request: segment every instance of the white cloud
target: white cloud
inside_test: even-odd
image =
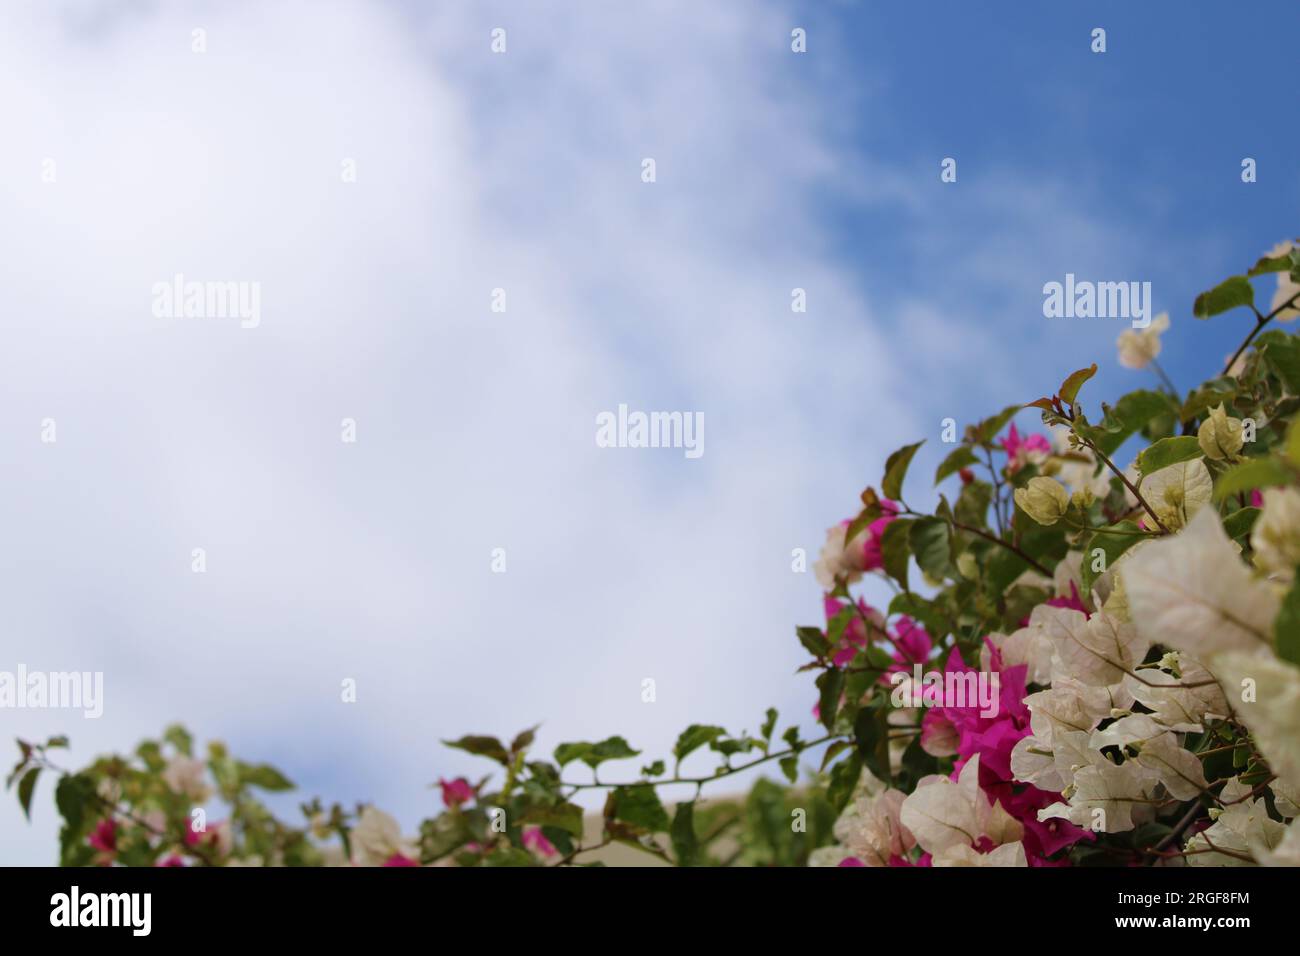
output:
[[[469,731],[507,734],[542,719],[544,744],[619,732],[657,756],[692,719],[754,727],[769,702],[805,722],[813,691],[790,673],[800,659],[790,632],[819,613],[813,576],[789,573],[790,548],[809,548],[890,450],[920,429],[900,373],[850,275],[828,260],[807,193],[837,168],[826,134],[832,120],[806,85],[772,79],[789,30],[770,10],[686,4],[560,19],[532,6],[509,9],[509,54],[488,54],[488,14],[397,7],[290,3],[144,7],[92,15],[8,6],[0,34],[0,109],[8,124],[0,171],[6,325],[0,463],[8,477],[0,509],[0,600],[7,630],[0,667],[105,670],[106,714],[96,723],[55,711],[5,714],[4,735],[72,734],[75,764],[181,719],[337,800],[374,799],[411,826],[435,798],[423,785],[469,765],[437,742]],[[705,412],[706,456],[595,448],[594,415],[621,403]],[[257,330],[221,320],[159,320],[150,315],[150,287],[180,271],[192,279],[260,281],[263,317]],[[6,860],[50,861],[56,825],[45,789],[32,827],[20,824],[12,796],[0,809]],[[338,703],[341,678],[358,678],[360,704]],[[809,289],[810,313],[790,313],[791,287]],[[358,444],[339,442],[340,418],[358,419]],[[639,182],[641,157],[657,158],[659,182]],[[190,28],[208,30],[208,53],[190,53]],[[658,704],[640,703],[641,678],[657,679]],[[191,548],[207,549],[208,573],[189,572]],[[490,574],[493,547],[507,548],[509,572]],[[58,444],[40,444],[39,422],[57,420]],[[506,287],[509,312],[490,313],[489,293]],[[359,182],[338,181],[343,158],[357,159]],[[45,157],[57,161],[58,183],[39,182]]]
[[[621,732],[653,758],[692,720],[753,729],[769,703],[805,724],[814,694],[791,630],[821,614],[814,578],[790,573],[790,549],[815,550],[893,448],[929,434],[908,498],[925,503],[941,417],[977,418],[1027,397],[1015,372],[1032,353],[1034,382],[1062,363],[1110,354],[1114,328],[1054,327],[1041,318],[1041,283],[1068,270],[1128,276],[1143,230],[1105,228],[1086,187],[1008,167],[971,167],[949,188],[921,158],[847,153],[874,111],[913,107],[823,32],[803,59],[788,52],[790,20],[776,3],[653,5],[257,3],[6,5],[0,13],[0,210],[0,286],[5,290],[0,419],[0,606],[6,610],[0,667],[105,670],[107,709],[99,722],[50,711],[5,713],[3,736],[71,733],[76,764],[181,720],[252,759],[277,761],[308,793],[378,803],[410,826],[433,807],[433,778],[481,768],[437,743],[465,732],[510,733],[542,720],[541,745]],[[620,404],[705,413],[706,455],[596,448],[595,415]],[[263,323],[154,318],[150,288],[174,275],[261,282]],[[41,863],[53,858],[56,824],[47,789],[27,827],[11,798],[0,806],[0,859]],[[337,702],[342,677],[359,680],[358,705]],[[509,53],[490,54],[489,30],[506,27]],[[358,420],[358,444],[339,442],[341,418]],[[808,290],[808,314],[789,311],[794,286]],[[193,547],[207,549],[208,573],[189,572]],[[45,417],[57,419],[57,445],[39,443]],[[642,678],[657,680],[658,703],[641,704]],[[507,574],[489,570],[494,547],[507,548]],[[507,289],[508,313],[488,310],[495,287]],[[656,158],[658,183],[639,181],[645,156]],[[358,183],[339,182],[343,159],[356,159]],[[57,161],[57,184],[40,183],[43,159]],[[189,50],[196,26],[207,30],[207,54]]]

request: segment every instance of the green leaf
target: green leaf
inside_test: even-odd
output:
[[[18,799],[25,816],[30,820],[30,807],[37,781],[41,772],[42,767],[33,767],[20,780],[18,786]]]
[[[1079,431],[1096,443],[1103,453],[1109,456],[1132,435],[1147,426],[1151,420],[1171,412],[1177,413],[1179,407],[1168,395],[1148,390],[1136,390],[1123,396],[1112,406],[1105,407],[1105,415],[1100,426],[1080,427]]]
[[[934,482],[938,485],[945,478],[961,469],[978,463],[978,458],[969,446],[962,445],[953,450],[943,461],[936,471]]]
[[[843,689],[844,681],[844,674],[841,670],[833,668],[822,672],[816,680],[816,685],[819,691],[819,712],[821,722],[828,730],[832,728],[838,710],[840,697]]]
[[[842,739],[832,741],[823,753],[819,771],[824,773],[827,767],[844,751],[853,746],[852,742]]]
[[[823,658],[831,651],[831,645],[819,628],[808,626],[796,627],[796,632],[802,646],[817,658]]]
[[[889,456],[886,463],[885,473],[881,483],[882,493],[887,499],[901,500],[902,487],[908,468],[913,457],[924,441],[922,441],[899,449]]]
[[[1013,526],[1018,532],[1020,551],[1050,569],[1069,549],[1065,537],[1065,528],[1060,524],[1047,527],[1037,524],[1017,506],[1014,513]],[[989,552],[984,568],[984,585],[988,593],[996,599],[1001,597],[1012,582],[1031,566],[1024,558],[1006,548],[995,547]]]
[[[578,742],[560,744],[555,750],[554,755],[556,762],[562,767],[575,760],[580,760],[594,770],[602,763],[608,760],[629,758],[639,755],[640,751],[632,749],[622,736],[614,736],[598,743]]]
[[[475,755],[488,757],[506,766],[510,766],[511,756],[502,742],[495,737],[479,735],[467,735],[455,741],[442,741],[447,746],[462,750]]]
[[[827,800],[836,814],[842,811],[850,798],[861,776],[862,761],[856,749],[844,760],[834,766],[830,773],[830,780],[826,794]]]
[[[692,724],[680,734],[673,750],[674,755],[679,762],[692,752],[700,747],[713,742],[728,732],[721,726]]]
[[[623,822],[650,832],[662,832],[669,828],[669,819],[653,787],[648,786],[620,787],[614,789],[612,794],[614,818]]]
[[[905,749],[901,760],[899,777],[905,791],[911,792],[920,779],[940,772],[940,761],[925,751],[920,744],[920,735],[915,735]]]
[[[192,756],[193,746],[193,737],[181,724],[173,724],[164,729],[163,740],[170,744],[182,754],[188,757]]]
[[[854,734],[858,753],[867,769],[880,780],[888,782],[891,778],[887,727],[884,710],[877,708],[862,708],[854,721]]]
[[[150,771],[159,772],[165,768],[167,762],[162,755],[159,743],[152,740],[147,740],[140,743],[136,749],[136,754]]]
[[[293,790],[295,785],[277,769],[267,764],[261,764],[253,765],[241,763],[238,766],[240,781],[245,784],[276,792]]]
[[[6,778],[5,787],[7,789],[11,788],[20,775],[26,768],[30,759],[32,751],[31,746],[24,741],[18,740],[17,742],[22,753],[21,757]]]
[[[977,480],[963,486],[954,508],[954,517],[959,523],[978,528],[987,529],[987,517],[993,494],[993,486],[988,482]]]
[[[1293,393],[1300,392],[1300,342],[1293,336],[1280,336],[1267,342],[1263,347],[1264,359],[1269,368],[1287,387]]]
[[[940,519],[927,517],[917,520],[910,528],[908,542],[920,568],[932,578],[941,580],[952,574],[950,545],[948,524]]]
[[[825,636],[830,648],[837,648],[842,644],[844,633],[850,622],[854,620],[858,612],[853,604],[845,604],[832,618],[828,623]]]
[[[889,652],[879,645],[870,645],[860,651],[853,661],[854,667],[853,671],[845,671],[844,698],[849,701],[859,701],[869,696],[877,689],[881,677],[894,662]]]
[[[1253,288],[1246,276],[1233,276],[1212,289],[1200,294],[1196,299],[1193,306],[1194,317],[1205,319],[1237,307],[1253,305]]]
[[[693,866],[697,863],[698,845],[694,824],[694,801],[678,804],[671,823],[670,834],[674,856],[678,866]]]
[[[580,839],[584,834],[583,813],[582,808],[572,803],[565,802],[554,806],[536,805],[530,806],[522,816],[523,822],[558,828]]]
[[[791,784],[796,783],[798,778],[798,757],[794,755],[789,755],[779,760],[779,766],[782,772]]]
[[[1001,412],[981,422],[975,429],[975,440],[981,445],[991,443],[1012,418],[1021,410],[1022,406],[1018,405],[1006,406]]]
[[[860,512],[850,523],[845,531],[845,542],[851,542],[866,528],[884,514],[883,508],[879,502],[874,502],[865,506]]]
[[[1293,264],[1289,254],[1283,254],[1282,256],[1274,257],[1265,256],[1260,258],[1248,273],[1249,278],[1270,273],[1290,271]]]
[[[905,589],[907,588],[909,547],[909,535],[912,519],[895,519],[886,526],[881,536],[881,554],[883,570]]]
[[[1287,593],[1274,623],[1274,631],[1277,656],[1300,667],[1300,575]]]
[[[797,752],[802,750],[807,744],[800,739],[799,727],[795,726],[790,726],[782,733],[782,740],[793,750]]]
[[[1139,471],[1145,477],[1163,468],[1200,457],[1202,453],[1198,439],[1194,436],[1184,436],[1180,435],[1161,439],[1150,446],[1140,453],[1137,460]]]
[[[1226,533],[1230,539],[1239,539],[1251,532],[1255,521],[1260,513],[1260,509],[1253,507],[1243,507],[1235,511],[1224,519],[1223,524]]]
[[[765,713],[765,719],[760,728],[760,733],[764,741],[770,742],[778,717],[778,711],[774,708],[768,708]]]
[[[888,607],[888,614],[892,616],[898,614],[906,615],[920,622],[933,640],[940,640],[947,632],[948,626],[943,617],[931,602],[918,595],[910,593],[899,593],[892,598]]]
[[[500,868],[517,867],[531,867],[538,866],[537,862],[529,852],[518,847],[510,846],[502,846],[488,853],[482,860],[482,865],[486,867]]]
[[[511,754],[516,754],[532,746],[535,740],[535,733],[540,725],[536,725],[519,733],[512,741],[510,747]]]
[[[85,842],[85,835],[93,821],[87,811],[97,796],[95,781],[81,774],[68,774],[59,778],[55,790],[55,804],[65,823],[60,830],[60,860],[63,865],[88,865],[93,855]]]
[[[1262,457],[1250,459],[1234,466],[1219,477],[1215,484],[1214,491],[1215,499],[1220,502],[1233,495],[1258,488],[1287,484],[1291,478],[1291,473],[1281,462],[1273,458]]]
[[[995,547],[989,553],[984,569],[985,573],[984,580],[990,594],[996,596],[1002,595],[1014,580],[1032,566],[1019,555],[1007,549]]]
[[[725,737],[713,740],[709,744],[710,750],[727,756],[731,756],[740,753],[746,753],[762,749],[761,742],[747,735],[743,735],[739,737]]]
[[[1025,516],[1015,518],[1015,527],[1018,535],[1020,548],[1030,557],[1050,567],[1066,555],[1068,548],[1066,537],[1067,529],[1061,524],[1046,526],[1040,525]],[[1024,514],[1018,510],[1017,514]]]
[[[1297,415],[1288,426],[1283,447],[1283,453],[1286,460],[1292,467],[1300,469],[1300,415]]]
[[[1179,421],[1188,422],[1201,416],[1208,410],[1220,404],[1231,406],[1238,393],[1236,379],[1224,377],[1212,380],[1203,384],[1189,393],[1179,412]]]
[[[1081,577],[1085,598],[1090,595],[1097,578],[1112,566],[1117,558],[1135,544],[1142,540],[1138,526],[1134,521],[1126,520],[1107,526],[1107,529],[1120,533],[1107,534],[1105,529],[1094,532],[1083,545],[1081,568]],[[1098,556],[1094,552],[1101,549],[1102,567],[1094,571]]]
[[[1081,386],[1096,374],[1098,366],[1094,363],[1087,368],[1078,370],[1070,374],[1064,381],[1060,387],[1058,394],[1064,404],[1069,405],[1074,404]]]

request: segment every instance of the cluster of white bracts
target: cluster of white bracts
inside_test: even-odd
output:
[[[933,866],[1026,866],[1026,858],[1021,841],[1024,827],[998,804],[990,801],[979,785],[979,758],[978,754],[964,765],[956,781],[937,775],[922,778],[911,795],[886,787],[866,770],[850,803],[835,824],[834,833],[840,844],[815,850],[809,862],[814,866],[834,866],[851,857],[868,866],[888,866],[892,857],[903,857],[916,846],[931,855]],[[976,842],[982,845],[987,852],[975,849]]]
[[[1110,598],[1089,618],[1075,610],[1042,606],[1034,611],[1029,626],[1005,638],[994,637],[1007,664],[1027,663],[1032,681],[1050,683],[1050,689],[1028,696],[1033,735],[1017,744],[1011,763],[1016,778],[1063,795],[1063,801],[1041,811],[1040,819],[1058,817],[1104,832],[1123,832],[1152,817],[1159,802],[1193,800],[1208,788],[1199,757],[1185,748],[1182,734],[1202,731],[1206,720],[1233,716],[1248,727],[1277,778],[1269,784],[1277,811],[1292,820],[1290,826],[1269,818],[1262,795],[1234,778],[1218,796],[1213,825],[1186,843],[1188,864],[1240,864],[1243,856],[1273,864],[1300,865],[1300,826],[1294,818],[1300,785],[1300,669],[1276,656],[1271,632],[1280,604],[1279,586],[1259,572],[1279,574],[1300,537],[1299,509],[1291,491],[1268,495],[1256,527],[1258,568],[1253,571],[1243,561],[1212,508],[1199,508],[1179,533],[1131,548],[1112,568],[1102,586]],[[1154,666],[1139,666],[1153,643],[1173,649]],[[1152,713],[1133,713],[1135,702]]]

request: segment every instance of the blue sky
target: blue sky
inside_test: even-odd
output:
[[[890,102],[899,108],[847,110],[846,134],[867,165],[910,171],[923,183],[940,155],[959,159],[960,179],[944,201],[923,202],[917,214],[899,201],[876,213],[831,200],[843,250],[865,252],[864,272],[891,277],[882,294],[897,303],[926,288],[975,321],[997,308],[989,331],[1010,337],[1009,353],[1024,355],[1022,338],[1042,335],[1035,310],[1042,282],[1070,271],[1150,279],[1160,310],[1168,310],[1176,323],[1161,360],[1182,387],[1204,379],[1248,329],[1248,313],[1226,316],[1205,327],[1190,318],[1192,300],[1202,288],[1246,267],[1274,241],[1294,236],[1300,207],[1299,132],[1285,105],[1299,84],[1288,39],[1300,18],[1293,3],[1261,3],[1244,12],[1206,5],[1161,3],[1017,4],[993,9],[942,1],[921,12],[905,5],[842,4],[824,12],[833,43],[854,62],[870,103]],[[1098,383],[1109,392],[1132,386],[1136,375],[1103,360],[1112,330],[1070,327],[1055,348],[1035,349],[1033,363],[1049,361],[1040,389],[1077,363],[1061,353],[1084,341],[1090,346],[1079,356],[1102,359]],[[1019,282],[960,268],[971,245],[1006,251],[1002,263],[1021,266]],[[1240,181],[1240,161],[1248,155],[1258,161],[1259,179],[1249,186]],[[1090,52],[1091,29],[1107,29],[1107,52]],[[881,232],[897,232],[905,241],[882,244]]]
[[[790,572],[791,549],[816,550],[898,445],[930,437],[914,470],[932,473],[941,418],[968,421],[1051,390],[1069,371],[1097,360],[1096,398],[1153,382],[1115,363],[1116,320],[1044,320],[1041,286],[1064,276],[1148,281],[1173,322],[1161,361],[1183,388],[1216,370],[1247,328],[1244,315],[1192,320],[1193,296],[1300,230],[1292,4],[1255,4],[1246,12],[1168,4],[830,4],[238,3],[6,4],[0,12],[0,109],[11,121],[0,163],[0,281],[8,292],[0,455],[11,489],[0,503],[0,605],[7,609],[0,668],[104,670],[107,708],[98,722],[55,711],[0,714],[4,736],[70,733],[77,763],[183,720],[249,759],[278,762],[306,794],[375,802],[411,827],[433,808],[432,779],[481,769],[437,742],[469,731],[506,735],[540,721],[542,747],[619,732],[658,757],[690,721],[754,730],[767,705],[812,729],[793,627],[821,614],[814,577]],[[261,282],[263,324],[161,322],[149,313],[150,285],[179,271],[194,278]],[[595,448],[594,416],[617,406],[705,413],[706,454]],[[45,792],[28,826],[10,801],[0,806],[0,862],[48,862],[58,826]],[[489,53],[489,30],[508,28],[508,54]],[[358,680],[358,705],[338,702],[341,678]],[[358,420],[357,445],[338,442],[342,417]],[[808,29],[808,54],[790,53],[792,28]],[[1259,182],[1240,183],[1243,156],[1258,159]],[[44,418],[58,420],[58,444],[38,442]],[[191,548],[208,551],[208,573],[190,573]],[[1107,53],[1088,51],[1093,26],[1107,29]],[[504,316],[487,309],[494,287],[510,294]],[[808,313],[790,313],[793,287],[808,290]],[[939,182],[942,158],[958,160],[958,182]],[[495,547],[507,548],[508,573],[489,571]],[[196,26],[208,30],[208,53],[189,49]],[[43,159],[57,159],[58,182],[40,182]],[[639,181],[645,156],[657,159],[656,183]],[[343,159],[357,160],[357,183],[339,181]],[[640,699],[646,676],[659,685],[653,707]]]

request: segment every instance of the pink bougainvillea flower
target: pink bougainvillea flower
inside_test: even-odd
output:
[[[1039,464],[1051,454],[1051,445],[1045,436],[1035,434],[1025,437],[1020,435],[1014,423],[1012,423],[1008,432],[999,443],[1008,457],[1007,472],[1013,474],[1029,464]]]
[[[117,851],[116,843],[117,831],[116,821],[110,818],[106,818],[98,823],[87,839],[91,847],[110,857],[114,856]]]
[[[970,759],[979,756],[979,784],[991,803],[996,801],[1025,828],[1022,841],[1029,866],[1067,866],[1069,861],[1048,859],[1059,851],[1083,839],[1096,839],[1092,833],[1057,818],[1040,824],[1036,813],[1059,799],[1057,795],[1014,780],[1010,768],[1011,753],[1017,743],[1030,734],[1030,712],[1025,703],[1027,665],[1004,667],[999,650],[986,640],[990,653],[990,669],[998,674],[998,705],[994,714],[988,714],[973,700],[959,707],[942,700],[928,710],[922,722],[922,747],[934,755],[956,755],[953,780]],[[946,663],[945,673],[975,674],[954,648]]]
[[[898,516],[899,506],[888,499],[880,499],[881,516],[847,540],[848,529],[852,522],[847,519],[829,529],[820,556],[813,569],[818,581],[826,592],[833,591],[838,581],[853,583],[865,573],[882,567],[881,541],[885,529]]]
[[[887,625],[885,616],[859,598],[856,612],[850,617],[842,632],[839,645],[835,649],[832,660],[837,667],[846,667],[860,650],[876,639],[888,641],[894,647],[891,656],[896,663],[888,669],[910,672],[913,664],[926,662],[933,647],[933,641],[925,630],[907,615],[900,615],[891,627]],[[828,624],[850,605],[828,595],[824,600],[824,610]]]
[[[863,867],[865,866],[860,860],[855,857],[847,857],[838,864],[838,867]]]
[[[209,849],[217,855],[223,857],[229,854],[233,848],[233,830],[229,821],[225,820],[212,823],[208,825],[203,829],[196,829],[195,822],[192,818],[188,824],[184,842],[187,847],[201,847]]]
[[[443,802],[448,807],[455,807],[471,800],[476,796],[473,788],[465,778],[461,777],[450,781],[443,779],[439,780]]]
[[[384,861],[380,866],[387,867],[419,867],[419,862],[400,853],[395,853]]]
[[[162,867],[166,868],[177,867],[185,867],[186,865],[182,857],[174,853],[159,859],[155,864],[156,867]]]
[[[890,672],[900,671],[911,672],[913,664],[926,663],[933,648],[933,641],[926,631],[911,618],[905,615],[900,615],[894,624],[891,639],[895,649],[892,656],[896,664],[889,668]]]
[[[1090,617],[1091,613],[1081,600],[1077,585],[1071,580],[1070,585],[1071,594],[1067,597],[1053,597],[1045,602],[1048,606],[1070,608],[1077,610]]]
[[[839,646],[835,650],[832,660],[837,667],[844,667],[851,661],[859,649],[865,648],[869,642],[868,630],[864,618],[870,621],[883,632],[884,628],[884,619],[879,612],[860,599],[857,603],[857,611],[850,618],[843,631]],[[828,624],[850,605],[837,599],[827,596],[824,600],[824,611]]]
[[[1069,596],[1053,597],[1044,602],[1048,606],[1074,609],[1083,613],[1088,617],[1093,613],[1085,606],[1080,597],[1077,585],[1071,580],[1070,585],[1071,592]],[[1028,627],[1030,623],[1030,616],[1026,615],[1020,622],[1020,627]],[[996,654],[998,650],[989,642],[987,646]]]
[[[558,852],[554,846],[546,837],[539,826],[524,827],[522,838],[524,847],[530,849],[544,857],[556,856]]]

